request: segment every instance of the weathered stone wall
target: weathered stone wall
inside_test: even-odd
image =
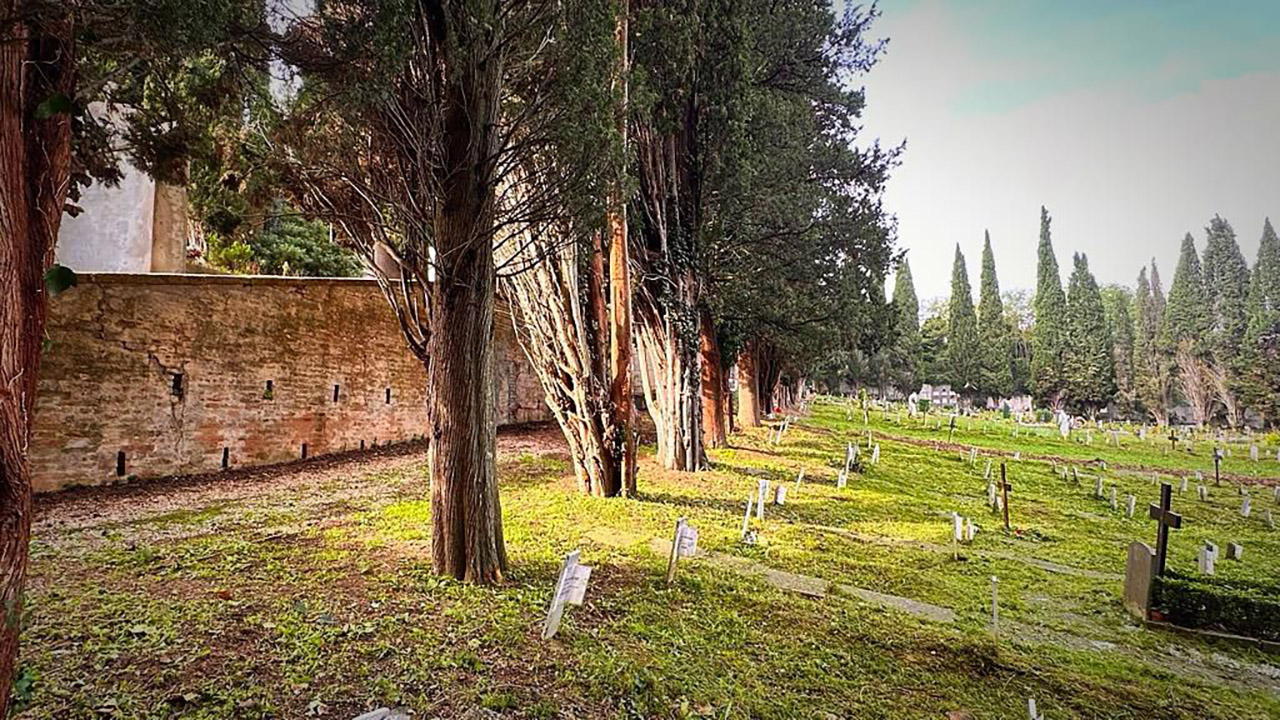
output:
[[[154,477],[215,471],[223,467],[236,468],[299,459],[305,443],[307,457],[412,439],[425,433],[425,371],[407,349],[389,307],[373,281],[218,276],[81,274],[78,286],[50,301],[49,345],[43,358],[31,453],[36,491],[122,481],[130,477]],[[548,419],[541,389],[516,342],[508,311],[500,307],[496,319],[499,424]]]

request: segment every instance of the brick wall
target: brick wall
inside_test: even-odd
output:
[[[185,275],[97,275],[80,275],[79,286],[51,300],[48,328],[49,344],[43,359],[32,442],[33,481],[37,492],[148,477],[218,471],[225,463],[232,468],[280,462],[311,456],[412,439],[425,431],[425,371],[407,350],[390,309],[373,281]],[[541,389],[516,342],[507,312],[500,306],[496,319],[499,424],[548,419]]]

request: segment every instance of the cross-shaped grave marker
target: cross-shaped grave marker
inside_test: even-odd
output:
[[[1151,504],[1149,512],[1150,518],[1156,520],[1158,524],[1158,529],[1156,563],[1156,574],[1162,577],[1165,569],[1170,528],[1175,529],[1180,529],[1182,522],[1182,516],[1171,510],[1172,485],[1168,483],[1161,483],[1160,505]]]
[[[1220,463],[1222,458],[1222,454],[1220,448],[1215,448],[1214,451],[1215,477],[1215,485],[1220,485]]]

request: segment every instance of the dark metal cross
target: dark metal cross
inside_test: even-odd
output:
[[[1176,451],[1177,440],[1177,436],[1175,432],[1170,428],[1169,438],[1171,445],[1171,450]]]
[[[1215,448],[1214,451],[1215,473],[1215,485],[1220,485],[1220,462],[1222,458],[1222,453],[1220,448]]]
[[[1158,522],[1158,529],[1156,563],[1156,575],[1164,575],[1166,561],[1169,529],[1177,529],[1181,527],[1182,518],[1180,514],[1171,511],[1171,501],[1172,485],[1168,483],[1161,483],[1160,505],[1152,504],[1149,511],[1150,517]]]
[[[1001,488],[1003,500],[1003,517],[1005,529],[1010,531],[1010,511],[1008,498],[1008,494],[1012,487],[1007,481],[1006,476],[1006,466],[1004,461],[1001,462]]]
[[[956,418],[953,414],[950,419],[949,428],[948,441],[951,442],[954,431],[956,427]]]

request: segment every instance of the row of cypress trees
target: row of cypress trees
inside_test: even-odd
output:
[[[950,382],[957,391],[977,400],[1028,391],[1041,406],[1066,408],[1091,415],[1107,407],[1117,416],[1167,423],[1174,407],[1185,407],[1198,424],[1220,419],[1234,426],[1244,421],[1250,409],[1268,423],[1280,422],[1280,243],[1269,220],[1265,221],[1257,259],[1250,269],[1228,221],[1217,216],[1208,224],[1203,262],[1189,233],[1183,240],[1181,255],[1167,299],[1154,261],[1138,273],[1136,291],[1122,286],[1099,287],[1084,253],[1073,254],[1072,268],[1064,290],[1051,236],[1051,216],[1042,207],[1036,289],[1032,305],[1034,321],[1025,338],[1009,317],[1002,301],[989,234],[984,241],[978,305],[975,310],[964,254],[956,247],[946,321],[943,377],[922,379]],[[919,386],[922,345],[918,301],[906,259],[899,266],[893,296],[900,331],[891,352],[897,368],[893,382],[904,392]],[[1030,354],[1026,382],[1018,366]]]

